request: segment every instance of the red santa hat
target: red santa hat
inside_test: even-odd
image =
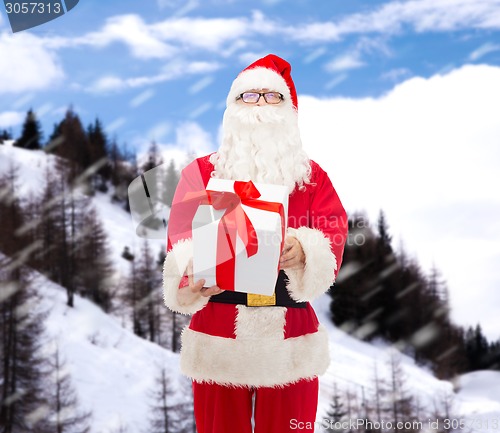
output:
[[[242,93],[251,89],[267,89],[280,92],[284,97],[285,102],[291,103],[295,110],[298,108],[297,95],[291,75],[291,65],[283,59],[273,54],[269,54],[251,64],[240,73],[234,81],[231,87],[227,100],[228,104],[233,101]]]

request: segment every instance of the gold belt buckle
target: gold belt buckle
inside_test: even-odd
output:
[[[247,294],[247,306],[272,306],[276,305],[276,295],[274,292],[273,295],[267,296],[269,295],[252,294],[248,293],[250,294]]]

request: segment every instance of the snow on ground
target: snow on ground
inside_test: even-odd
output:
[[[490,371],[480,371],[466,374],[457,379],[457,384],[437,379],[427,368],[416,365],[413,359],[405,355],[401,355],[401,361],[407,388],[414,395],[418,395],[420,404],[427,407],[428,412],[432,412],[435,402],[439,403],[444,396],[453,392],[454,386],[459,391],[454,394],[453,415],[458,421],[463,420],[464,431],[487,432],[500,431],[500,372]],[[329,307],[330,299],[326,294],[314,301],[314,307],[320,321],[328,330],[330,337],[330,348],[331,364],[325,375],[320,380],[320,398],[317,421],[322,421],[332,401],[334,382],[341,393],[347,390],[361,398],[364,391],[367,401],[372,400],[371,394],[374,388],[374,373],[376,364],[379,378],[389,380],[389,371],[388,361],[393,350],[389,344],[370,344],[356,339],[334,326],[329,318]],[[427,427],[429,418],[425,416],[420,421]]]
[[[155,380],[162,366],[166,369],[168,377],[172,378],[172,387],[177,393],[176,401],[183,400],[186,392],[181,390],[178,355],[136,336],[122,326],[117,319],[105,313],[89,300],[75,296],[75,305],[72,309],[66,305],[66,291],[37,273],[33,283],[38,287],[43,298],[41,309],[51,312],[45,324],[48,338],[46,349],[48,354],[53,348],[53,343],[58,342],[62,355],[65,359],[82,408],[93,413],[93,433],[109,433],[121,426],[127,426],[132,433],[147,431],[150,400],[148,396],[155,388]]]
[[[19,178],[18,183],[20,190],[20,195],[26,196],[31,192],[36,193],[40,191],[44,184],[45,175],[47,170],[53,170],[53,165],[55,161],[55,157],[42,151],[35,151],[14,147],[8,144],[0,145],[0,174],[7,174],[12,166],[19,169],[18,174]]]
[[[490,432],[500,432],[500,372],[490,371],[476,371],[461,376],[458,381],[458,385],[459,411],[467,415],[465,422],[467,427],[475,431]]]

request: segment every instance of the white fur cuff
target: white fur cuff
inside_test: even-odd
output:
[[[167,307],[172,310],[184,314],[193,314],[205,306],[209,302],[209,297],[204,297],[199,294],[193,294],[188,286],[179,289],[179,284],[187,269],[189,261],[193,256],[192,239],[178,241],[167,254],[163,268],[163,274],[164,302]]]
[[[330,245],[330,241],[320,230],[306,227],[301,227],[297,229],[289,228],[288,235],[296,237],[301,244],[305,255],[305,266],[303,270],[286,269],[285,271],[289,280],[287,287],[291,297],[298,302],[311,301],[327,291],[334,281],[334,272],[337,268],[337,264],[335,256],[331,250]]]

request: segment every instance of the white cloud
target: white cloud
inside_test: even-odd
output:
[[[409,69],[405,68],[395,68],[383,73],[381,76],[382,79],[384,79],[392,81],[397,81],[401,79],[402,78],[407,77],[411,75],[411,71]]]
[[[0,128],[6,128],[13,127],[19,125],[24,121],[25,113],[20,112],[16,111],[7,111],[3,112],[0,112]]]
[[[278,4],[282,2],[284,0],[262,0],[263,3],[268,6],[273,6]]]
[[[221,51],[225,44],[234,42],[256,28],[262,33],[266,31],[266,26],[261,23],[262,16],[255,13],[251,21],[246,18],[199,18],[176,16],[171,17],[165,20],[149,24],[145,22],[141,16],[134,14],[128,14],[108,18],[101,29],[75,38],[57,37],[47,37],[43,39],[47,47],[58,48],[82,46],[105,47],[117,42],[125,44],[130,50],[134,57],[145,59],[152,58],[171,58],[187,49],[192,48],[212,51]]]
[[[319,47],[306,56],[303,60],[304,63],[306,64],[310,63],[314,61],[323,55],[327,52],[326,48],[322,47]]]
[[[418,32],[441,31],[448,31],[464,29],[500,29],[500,0],[413,0],[404,2],[396,1],[388,2],[369,12],[352,14],[336,22],[317,22],[294,28],[288,28],[287,33],[294,39],[306,41],[335,41],[349,34],[383,33],[390,34],[401,32],[406,25]]]
[[[199,7],[199,2],[196,0],[190,0],[188,1],[180,4],[183,6],[178,7],[173,15],[174,16],[176,17],[185,15]]]
[[[199,6],[199,2],[195,0],[190,0],[187,2],[179,0],[157,0],[157,4],[160,10],[162,10],[166,8],[175,9],[174,15],[176,16],[183,15],[193,10]]]
[[[265,56],[270,53],[264,51],[260,51],[262,52],[245,52],[239,55],[238,58],[239,63],[243,65],[247,66],[259,59]]]
[[[160,150],[164,163],[167,165],[172,158],[175,162],[177,167],[181,168],[186,165],[188,155],[203,156],[213,151],[214,145],[211,135],[206,131],[197,123],[193,121],[180,123],[175,129],[175,142],[167,142],[157,141],[157,145]],[[138,161],[144,161],[151,142],[146,139],[142,135],[137,137],[133,140],[136,150],[137,148]]]
[[[497,51],[500,50],[500,45],[488,42],[482,45],[471,53],[469,56],[469,60],[474,61],[478,60],[485,55],[491,52]]]
[[[325,70],[329,72],[338,72],[363,67],[367,64],[362,59],[363,54],[366,53],[380,52],[384,55],[388,57],[392,56],[392,52],[388,47],[385,41],[379,38],[371,38],[361,37],[350,51],[336,57],[325,65]]]
[[[258,11],[253,11],[251,18],[244,17],[230,18],[210,18],[183,16],[174,15],[162,21],[151,23],[146,23],[141,16],[134,14],[120,15],[108,18],[102,28],[79,37],[70,38],[58,36],[53,36],[41,38],[45,47],[52,49],[67,48],[81,46],[90,46],[98,48],[106,47],[114,43],[124,43],[130,50],[131,54],[135,57],[143,59],[158,58],[166,59],[185,54],[186,50],[200,50],[214,52],[223,57],[230,55],[236,50],[240,50],[246,45],[245,41],[257,34],[264,35],[286,33],[285,27],[268,18]]]
[[[335,58],[329,62],[325,66],[325,70],[328,72],[336,72],[359,68],[366,64],[358,58],[360,57],[359,53],[355,52],[353,53],[346,53]]]
[[[148,141],[152,141],[159,142],[164,140],[165,138],[170,132],[172,128],[171,124],[168,122],[160,122],[152,127],[149,131],[147,131],[145,135],[148,140]]]
[[[88,34],[76,40],[75,43],[80,44],[87,44],[95,46],[106,46],[114,42],[121,42],[125,44],[130,48],[133,55],[139,58],[163,58],[172,56],[177,50],[160,39],[159,39],[150,26],[146,24],[140,16],[131,14],[112,17],[108,19],[102,30]]]
[[[498,338],[498,327],[494,328],[500,297],[498,290],[500,250],[500,226],[498,219],[500,200],[496,187],[500,182],[498,163],[500,156],[498,114],[500,110],[500,68],[482,65],[469,65],[442,75],[436,75],[428,79],[414,77],[398,85],[382,98],[320,100],[305,96],[299,96],[299,118],[304,145],[308,152],[327,169],[347,210],[351,212],[366,208],[372,221],[376,219],[379,209],[385,210],[397,246],[399,237],[403,238],[410,253],[416,255],[427,271],[433,262],[442,270],[451,290],[452,317],[459,323],[473,324],[480,322],[490,337]]]
[[[175,5],[175,1],[171,0],[156,0],[156,2],[160,10],[162,10],[168,7],[171,7]]]
[[[316,42],[327,41],[337,41],[341,39],[342,33],[341,29],[339,28],[337,24],[329,22],[324,23],[316,22],[305,25],[294,27],[289,27],[285,29],[288,34],[291,38],[296,40]]]
[[[139,94],[130,101],[130,106],[134,108],[137,108],[155,95],[155,92],[151,89],[147,89]]]
[[[192,121],[183,123],[177,128],[176,135],[176,142],[175,146],[183,149],[187,152],[193,152],[198,155],[205,155],[213,151],[213,143],[211,135],[206,131],[197,123]]]
[[[163,82],[175,79],[186,75],[207,73],[212,72],[220,68],[219,64],[215,62],[206,62],[198,61],[187,63],[180,61],[172,61],[163,67],[160,73],[150,76],[143,76],[128,78],[121,78],[114,75],[109,75],[101,77],[89,86],[88,91],[92,93],[109,92],[118,91],[129,88],[138,88]]]
[[[210,110],[213,106],[213,104],[209,102],[205,102],[205,103],[197,107],[196,109],[192,110],[189,116],[189,118],[194,119],[200,116],[204,113]]]
[[[124,117],[118,117],[118,118],[109,123],[105,129],[108,134],[117,130],[123,126],[126,122],[126,118]]]
[[[126,80],[120,78],[116,76],[106,75],[98,79],[91,85],[90,90],[95,93],[103,92],[107,92],[120,90],[126,86]]]
[[[325,89],[328,90],[330,90],[335,87],[348,78],[348,75],[344,73],[336,76],[325,85]]]
[[[218,50],[227,42],[244,36],[248,29],[249,25],[248,20],[237,18],[200,18],[185,17],[170,19],[151,25],[152,30],[157,37],[163,40],[175,42],[188,47],[194,47],[213,51]]]
[[[18,93],[36,90],[46,89],[52,86],[57,86],[64,77],[64,73],[55,54],[43,46],[40,39],[27,33],[19,33],[15,35],[11,35],[4,31],[0,35],[0,75],[0,94],[5,93]]]
[[[27,105],[34,99],[35,95],[34,93],[22,93],[24,94],[20,94],[16,101],[15,101],[11,104],[11,108],[15,109],[19,109],[26,106]]]
[[[189,87],[188,91],[192,94],[195,94],[199,92],[208,86],[213,83],[214,79],[212,76],[205,76]]]

